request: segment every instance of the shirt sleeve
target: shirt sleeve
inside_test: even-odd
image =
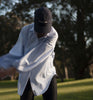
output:
[[[50,34],[45,38],[47,39],[42,40],[36,47],[31,50],[23,57],[21,57],[23,58],[15,62],[15,65],[19,66],[16,68],[20,71],[21,71],[25,72],[30,70],[34,68],[35,67],[36,67],[41,63],[45,61],[45,59],[46,59],[53,53],[54,49],[58,36],[56,32],[57,31],[52,30]]]
[[[48,42],[47,43],[54,48],[55,48],[56,43],[58,38],[58,34],[56,30],[55,30],[53,26],[51,29],[51,32],[47,34],[47,40]]]
[[[0,57],[0,68],[3,68],[8,69],[10,67],[16,67],[12,65],[14,64],[13,63],[17,60],[20,59],[23,55],[23,39],[22,35],[23,33],[23,29],[22,29],[19,35],[19,37],[16,43],[13,47],[9,52],[9,53],[4,55]]]
[[[16,43],[13,47],[9,52],[9,54],[16,56],[23,56],[23,52],[24,50],[23,47],[24,49],[23,42],[24,44],[23,37],[23,31],[24,33],[23,29],[24,31],[23,27],[19,35],[19,37]]]

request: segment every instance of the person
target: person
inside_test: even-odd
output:
[[[50,10],[46,7],[40,7],[35,11],[34,18],[34,23],[24,26],[21,31],[19,35],[19,37],[16,43],[13,47],[9,52],[9,53],[0,57],[0,67],[6,69],[12,66],[16,68],[19,72],[18,87],[18,93],[20,96],[20,100],[34,100],[34,96],[42,95],[44,100],[57,100],[57,91],[56,74],[56,70],[54,65],[53,64],[54,57],[55,55],[54,51],[56,43],[58,38],[58,34],[57,32],[52,25],[52,14]]]

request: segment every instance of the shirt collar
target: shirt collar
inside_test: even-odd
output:
[[[31,29],[29,31],[35,32],[34,31],[34,22],[33,25]]]

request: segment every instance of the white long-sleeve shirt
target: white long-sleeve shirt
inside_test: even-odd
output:
[[[28,79],[30,79],[31,86],[33,91],[34,95],[40,95],[44,93],[48,88],[52,78],[56,73],[56,72],[55,68],[53,64],[54,54],[55,56],[54,50],[58,36],[57,32],[56,31],[53,27],[51,27],[51,31],[46,36],[39,38],[37,36],[34,30],[34,23],[23,27],[21,31],[18,39],[16,43],[13,48],[9,51],[9,53],[1,57],[0,58],[0,66],[4,68],[9,68],[10,66],[14,66],[19,72],[18,89],[18,94],[21,95],[22,95],[27,83]]]

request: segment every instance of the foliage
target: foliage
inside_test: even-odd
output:
[[[16,17],[14,16],[6,16],[8,15],[4,16],[3,15],[1,16],[0,17],[0,48],[1,46],[0,51],[0,55],[7,53],[10,49],[17,39],[19,30],[17,28],[18,22]]]
[[[89,29],[92,27],[93,21],[92,23],[93,17],[91,9],[93,9],[93,2],[92,0],[86,1],[88,0],[81,0],[77,1],[75,0],[71,0],[71,2],[67,2],[67,1],[62,2],[62,1],[57,4],[53,5],[56,6],[58,6],[57,10],[58,8],[59,13],[54,16],[55,18],[54,26],[55,26],[59,34],[59,38],[58,43],[56,50],[57,53],[56,58],[57,59],[58,59],[63,63],[63,67],[67,66],[74,70],[74,74],[76,79],[85,78],[85,77],[89,77],[88,72],[89,74],[89,68],[88,70],[89,63],[93,56],[92,48],[93,39],[92,32],[93,34],[93,29]],[[54,9],[57,7],[51,7]],[[69,62],[67,62],[68,60],[69,58]],[[60,18],[58,16],[59,14]],[[60,10],[59,8],[60,6]],[[92,24],[89,24],[90,23]]]
[[[56,47],[55,52],[56,52],[55,63],[58,67],[56,67],[58,73],[61,78],[65,77],[65,67],[69,68],[68,69],[68,73],[69,77],[74,77],[77,79],[88,77],[89,77],[89,71],[88,66],[92,63],[93,55],[93,27],[92,29],[93,23],[93,0],[51,0],[53,1],[49,0],[36,0],[38,1],[32,0],[19,0],[19,2],[14,4],[12,2],[2,1],[3,6],[2,4],[0,11],[1,11],[4,9],[6,9],[7,13],[5,15],[1,15],[0,18],[0,35],[1,33],[0,40],[0,49],[0,55],[2,55],[8,52],[10,49],[15,43],[18,37],[19,32],[20,30],[24,25],[32,23],[34,19],[33,18],[35,9],[36,9],[41,6],[46,6],[52,11],[53,17],[53,25],[56,29],[58,31],[59,37]],[[11,9],[11,11],[9,13],[7,9]]]

